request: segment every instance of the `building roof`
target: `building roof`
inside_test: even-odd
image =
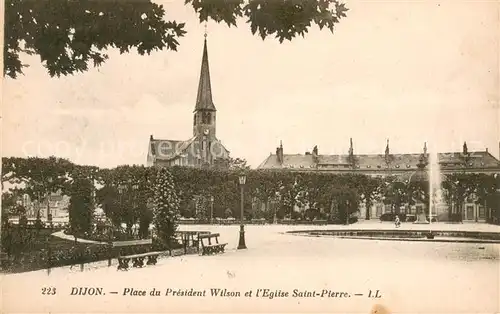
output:
[[[159,160],[172,160],[181,157],[190,153],[194,154],[198,153],[199,148],[192,147],[197,140],[202,140],[197,136],[193,137],[188,140],[184,141],[164,139],[154,139],[151,135],[149,143],[149,155],[153,156]],[[219,140],[216,139],[212,142],[215,143],[216,147],[212,148],[213,153],[218,153],[217,148],[223,149],[228,155],[230,153]]]
[[[319,168],[335,170],[334,169],[350,168],[349,154],[331,155],[318,155],[316,161],[312,154],[283,154],[283,164],[279,162],[276,154],[271,154],[257,167],[260,169],[294,169]],[[388,168],[405,170],[416,169],[423,154],[362,154],[360,155],[354,155],[355,168],[361,170],[382,170]],[[500,162],[487,151],[478,151],[476,152],[470,152],[467,162],[467,166],[471,168],[493,168],[500,169]],[[451,168],[463,167],[466,159],[463,153],[456,152],[438,154],[439,163],[442,169]]]
[[[153,139],[151,136],[149,144],[149,151],[150,155],[154,156],[158,159],[167,160],[171,160],[179,157],[185,153],[191,145],[196,139],[196,137],[192,137],[192,138],[186,141],[173,140],[165,139]]]
[[[208,57],[207,46],[207,42],[206,37],[204,41],[204,46],[201,67],[201,71],[200,76],[197,96],[195,108],[195,111],[200,110],[211,110],[215,111],[216,109],[213,103],[210,77]]]

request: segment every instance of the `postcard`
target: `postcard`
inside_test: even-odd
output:
[[[28,1],[6,0],[3,5],[2,178],[0,268],[1,313],[500,313],[500,121],[499,4],[495,1],[241,0],[188,0]]]

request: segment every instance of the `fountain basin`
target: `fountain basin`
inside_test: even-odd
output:
[[[319,237],[332,237],[348,239],[379,240],[408,241],[450,242],[467,243],[500,243],[500,233],[493,232],[460,231],[438,230],[388,230],[384,229],[376,230],[360,230],[352,229],[350,230],[299,230],[289,231],[286,233],[297,235]]]

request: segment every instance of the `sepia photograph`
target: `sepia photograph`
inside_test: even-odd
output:
[[[371,314],[422,313],[500,313],[500,2],[490,0],[7,0],[1,2],[3,79],[1,86],[1,124],[0,313],[362,313]]]

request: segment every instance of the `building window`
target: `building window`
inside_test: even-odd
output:
[[[484,206],[479,206],[479,217],[480,219],[484,219],[486,217],[486,213],[485,208]]]
[[[194,118],[194,125],[196,125],[197,120],[197,116],[195,113]]]

